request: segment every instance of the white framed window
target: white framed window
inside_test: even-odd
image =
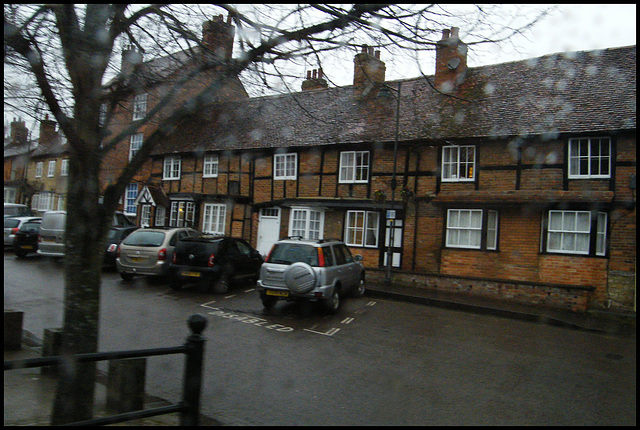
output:
[[[347,211],[346,215],[345,230],[345,243],[351,246],[378,247],[379,225],[379,213],[368,211]]]
[[[125,197],[124,210],[125,214],[135,216],[137,207],[135,201],[137,197],[138,193],[138,185],[134,183],[128,185],[125,192]]]
[[[475,176],[475,146],[443,146],[442,161],[442,181],[454,182],[461,181],[473,181]]]
[[[52,192],[44,192],[40,193],[32,195],[32,209],[44,212],[47,211],[54,210],[54,206],[55,194]]]
[[[597,220],[596,233],[597,234],[596,241],[596,248],[595,252],[597,256],[602,256],[606,255],[607,231],[607,213],[603,212],[598,212],[597,216]]]
[[[132,120],[138,120],[144,118],[147,110],[147,99],[148,93],[143,93],[145,94],[140,94],[134,97],[133,104],[133,111]]]
[[[160,227],[164,226],[165,224],[166,210],[164,206],[156,206],[155,217],[155,226]]]
[[[181,160],[180,156],[169,156],[164,158],[163,180],[175,180],[180,179],[181,164]]]
[[[226,212],[226,205],[222,204],[205,203],[204,205],[203,222],[202,230],[204,233],[217,234],[225,234]]]
[[[297,207],[293,207],[291,210],[289,226],[289,236],[299,236],[306,239],[323,239],[324,211],[313,208]]]
[[[194,225],[195,203],[190,201],[174,201],[171,203],[170,220],[170,227],[191,227]]]
[[[496,250],[498,243],[498,212],[494,210],[487,210],[487,230],[486,249],[491,250]]]
[[[483,211],[474,209],[449,209],[447,215],[446,242],[447,247],[460,248],[481,249],[482,227],[482,219]]]
[[[370,155],[369,151],[347,151],[345,152],[341,152],[340,158],[339,183],[367,183],[369,179],[369,173]]]
[[[274,154],[274,180],[295,180],[297,177],[297,153],[290,153],[286,154]]]
[[[217,154],[204,155],[203,177],[208,178],[214,178],[218,176],[219,158]]]
[[[151,205],[147,204],[141,206],[140,221],[140,226],[143,227],[148,227],[150,226],[151,214]]]
[[[142,145],[144,137],[144,133],[138,133],[136,134],[131,135],[130,140],[129,162],[130,162],[139,150]]]
[[[15,203],[16,201],[16,197],[17,193],[15,188],[9,187],[4,187],[4,203]]]
[[[63,159],[61,162],[61,176],[68,176],[69,172],[69,159]]]
[[[569,139],[568,152],[569,150],[568,165],[568,178],[609,178],[611,167],[611,139],[607,137],[600,137],[596,138],[588,137],[583,138],[575,138]]]
[[[56,162],[55,160],[50,160],[48,163],[48,170],[47,177],[53,177],[55,176],[55,172]]]
[[[39,178],[42,177],[43,169],[43,162],[38,162],[36,163],[35,178]]]

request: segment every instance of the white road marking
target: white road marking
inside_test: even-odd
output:
[[[302,329],[305,331],[306,331],[317,334],[328,336],[332,336],[341,330],[338,328],[332,328],[325,332],[319,332],[314,330],[306,329]]]
[[[354,322],[354,318],[350,317],[348,317],[341,321],[342,324],[350,324],[353,320]]]

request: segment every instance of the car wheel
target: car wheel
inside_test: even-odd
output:
[[[359,282],[356,288],[353,293],[353,297],[361,297],[364,295],[366,290],[366,285],[365,276],[364,273],[361,277]]]
[[[277,298],[269,296],[263,295],[262,294],[261,299],[264,308],[268,310],[272,309],[276,304],[278,300]]]
[[[230,280],[230,276],[228,271],[223,269],[222,273],[220,275],[213,283],[212,289],[214,293],[218,294],[222,294],[227,292],[229,288]]]
[[[180,290],[182,287],[182,283],[179,281],[175,279],[172,279],[169,284],[170,288],[173,290]]]
[[[285,284],[290,291],[301,294],[307,293],[313,289],[316,283],[316,273],[310,265],[302,262],[295,262],[286,269],[284,276]]]
[[[324,300],[323,304],[326,311],[331,314],[336,314],[339,309],[341,302],[339,287],[337,285],[334,289],[332,296]]]
[[[122,272],[120,272],[120,275],[123,280],[128,281],[132,279],[134,275],[130,273]]]
[[[19,258],[25,258],[27,254],[28,253],[24,251],[17,248],[15,250],[15,255]]]

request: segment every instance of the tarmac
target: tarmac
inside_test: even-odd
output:
[[[556,309],[537,307],[469,295],[463,295],[392,285],[378,284],[380,285],[368,285],[367,296],[408,302],[466,312],[491,315],[592,332],[635,338],[636,334],[636,312],[622,314],[604,311],[589,311],[585,313],[578,313]],[[57,381],[55,376],[42,373],[40,368],[5,370],[4,379],[4,425],[20,426],[27,425],[49,425],[51,409]],[[28,332],[23,332],[21,349],[13,351],[4,350],[4,360],[16,360],[42,357],[41,340]],[[114,424],[124,426],[179,426],[179,413],[171,413]],[[106,375],[99,375],[96,387],[94,417],[104,417],[114,414],[106,410]],[[143,409],[151,409],[171,405],[167,401],[146,394]],[[199,425],[225,425],[213,419],[201,415]]]

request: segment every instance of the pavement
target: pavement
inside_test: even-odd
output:
[[[460,311],[491,315],[574,329],[635,338],[636,334],[636,312],[623,314],[604,311],[591,311],[584,313],[578,313],[556,309],[537,307],[474,296],[448,293],[394,285],[368,285],[367,296],[408,302]],[[4,379],[4,425],[49,425],[51,408],[55,392],[56,377],[41,373],[41,368],[5,370]],[[24,331],[21,349],[13,351],[4,350],[5,361],[42,357],[41,341],[32,334]],[[116,424],[117,425],[174,426],[179,424],[179,413],[172,413]],[[111,415],[106,409],[106,378],[103,373],[97,380],[94,417],[101,417]],[[147,395],[144,404],[144,409],[149,409],[171,405],[163,399]],[[201,416],[199,425],[223,425],[209,417]]]

